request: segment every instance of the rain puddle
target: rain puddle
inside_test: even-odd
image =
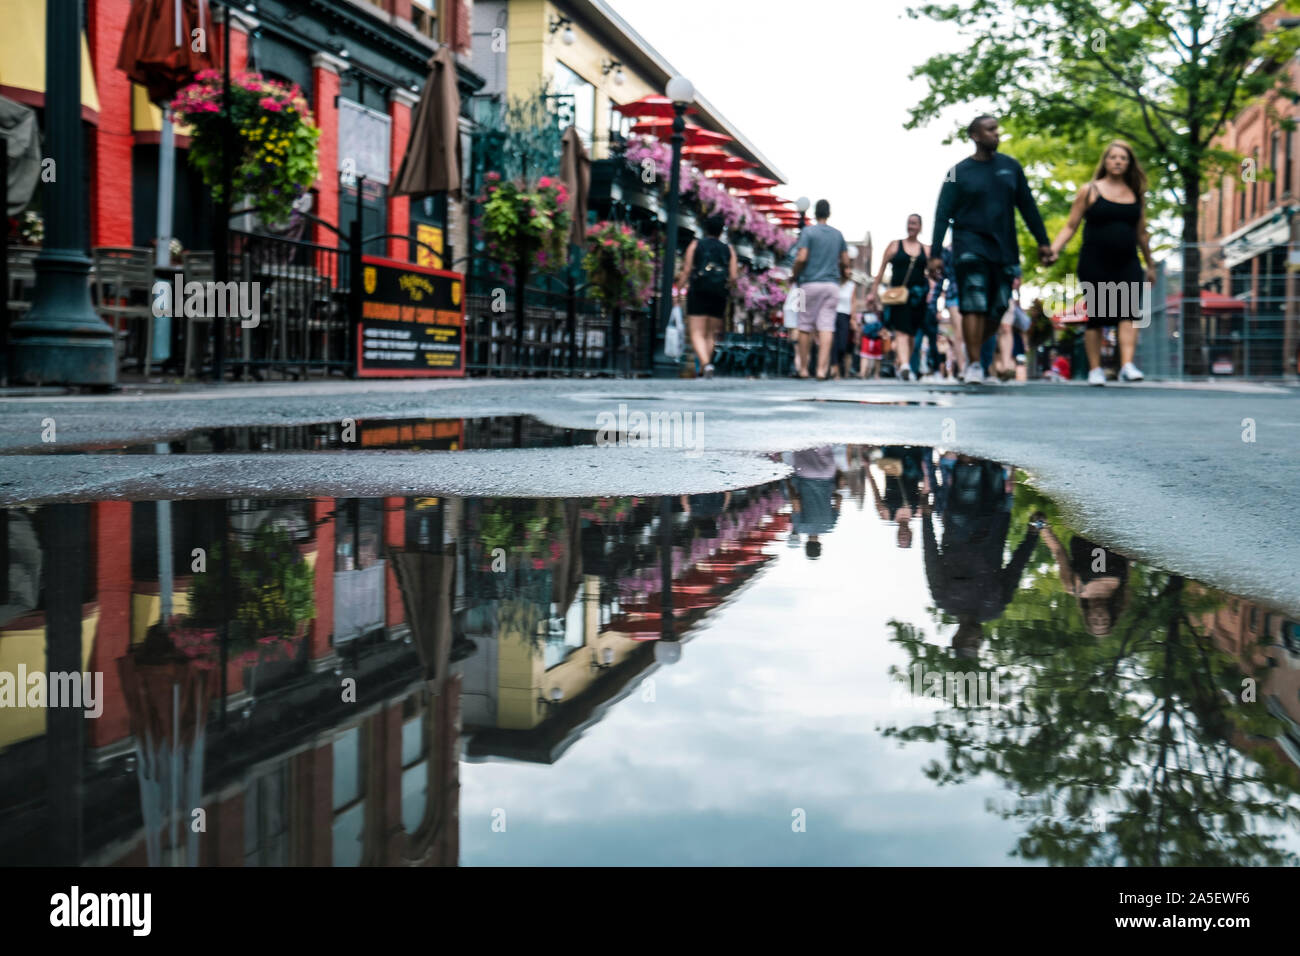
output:
[[[916,447],[827,446],[789,454],[792,478],[728,493],[665,498],[531,499],[444,498],[104,501],[0,510],[0,858],[11,864],[163,865],[928,864],[1262,865],[1297,862],[1300,803],[1300,624],[1261,605],[1130,559],[1078,534],[1012,466]],[[397,440],[444,442],[449,435],[410,435]]]

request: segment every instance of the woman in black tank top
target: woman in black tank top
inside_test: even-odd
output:
[[[896,376],[905,382],[911,379],[910,359],[914,335],[923,328],[930,281],[926,268],[928,253],[926,246],[919,240],[922,223],[920,215],[914,213],[908,217],[906,239],[891,242],[885,251],[871,293],[873,304],[880,304],[876,292],[882,283],[886,267],[892,265],[889,288],[906,288],[907,298],[902,304],[886,305],[883,311],[883,323],[894,336]]]
[[[1087,309],[1085,340],[1090,366],[1089,384],[1105,385],[1106,377],[1101,365],[1101,345],[1105,328],[1116,327],[1121,360],[1120,381],[1138,381],[1144,376],[1133,363],[1137,334],[1134,322],[1141,318],[1155,276],[1147,235],[1144,205],[1146,179],[1131,148],[1120,140],[1108,145],[1092,181],[1079,192],[1072,207],[1069,220],[1051,246],[1058,255],[1076,233],[1081,219],[1084,223],[1084,234],[1076,271]],[[1139,250],[1148,264],[1145,273],[1139,260]]]

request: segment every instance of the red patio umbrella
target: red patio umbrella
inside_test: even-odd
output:
[[[660,95],[648,95],[638,100],[625,104],[615,104],[614,109],[625,116],[638,117],[646,117],[673,118],[675,112],[673,101],[666,96]],[[685,112],[689,114],[696,112],[692,107],[688,107]]]
[[[780,184],[776,180],[747,173],[731,172],[725,172],[713,178],[728,186],[733,186],[743,190],[752,191]]]
[[[755,167],[753,163],[740,157],[733,156],[729,156],[725,164],[721,168],[731,171],[753,170]]]
[[[684,142],[687,146],[721,145],[732,141],[732,137],[696,126],[687,124],[683,132]],[[637,135],[651,135],[667,143],[672,135],[672,120],[655,119],[640,122],[631,127],[630,132]]]
[[[721,169],[725,168],[727,160],[733,158],[717,146],[686,146],[682,152],[683,157],[700,169],[704,170]]]

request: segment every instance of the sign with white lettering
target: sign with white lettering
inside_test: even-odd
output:
[[[357,332],[357,376],[362,377],[409,377],[464,376],[463,351],[464,312],[464,279],[463,274],[371,256],[362,256],[361,320]]]

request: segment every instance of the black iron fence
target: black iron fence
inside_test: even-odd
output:
[[[471,375],[636,375],[650,372],[650,360],[647,336],[652,334],[653,307],[634,310],[611,310],[589,296],[582,270],[572,267],[562,274],[531,276],[523,290],[522,326],[516,285],[493,260],[473,256],[464,263],[469,293],[466,303],[465,368]]]

